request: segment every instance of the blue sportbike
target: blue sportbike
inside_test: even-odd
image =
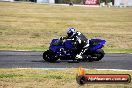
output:
[[[104,45],[106,41],[101,39],[93,39],[89,40],[89,45],[90,43],[89,47],[82,56],[83,58],[78,60],[78,59],[75,58],[78,53],[82,50],[81,46],[78,46],[73,40],[67,39],[68,40],[53,39],[50,44],[49,49],[43,53],[43,58],[46,62],[50,62],[52,63],[57,61],[58,60],[70,60],[87,61],[91,62],[93,61],[97,61],[101,60],[104,56],[105,54],[103,49],[102,48]]]

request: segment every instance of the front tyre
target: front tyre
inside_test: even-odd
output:
[[[43,55],[43,59],[48,62],[49,58],[50,58],[49,55],[49,51],[48,50],[44,52]]]
[[[47,62],[53,63],[57,61],[58,59],[54,52],[52,52],[48,50],[44,52],[43,55],[43,59]]]

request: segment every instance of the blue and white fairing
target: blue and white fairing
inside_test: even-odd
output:
[[[69,51],[73,49],[74,49],[74,44],[72,40],[65,40],[64,42],[61,40],[57,39],[53,39],[51,43],[50,44],[49,50],[53,51],[54,52],[59,55],[64,56],[71,55],[75,53],[70,53],[68,52],[67,54],[67,51]],[[92,39],[89,41],[90,47],[89,45],[89,50],[90,52],[94,52],[98,49],[102,48],[106,41],[105,40],[97,39]],[[65,51],[65,53],[63,52],[61,51]]]
[[[104,45],[106,41],[101,39],[92,39],[89,41],[90,45],[90,51],[93,52],[94,52],[98,49],[102,48]]]

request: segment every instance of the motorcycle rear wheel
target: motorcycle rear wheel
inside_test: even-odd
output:
[[[104,56],[105,54],[103,49],[97,49],[95,54],[92,56],[96,58],[93,58],[96,60],[94,61],[98,61],[101,60]]]

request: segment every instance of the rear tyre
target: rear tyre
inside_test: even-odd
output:
[[[94,55],[95,58],[96,56],[95,61],[97,61],[101,60],[104,56],[105,54],[103,49],[97,49],[95,54]]]
[[[43,59],[47,62],[53,63],[57,61],[58,59],[54,52],[52,52],[48,50],[44,52],[43,55]]]
[[[93,62],[95,60],[90,56],[92,55],[83,55],[83,61]]]

